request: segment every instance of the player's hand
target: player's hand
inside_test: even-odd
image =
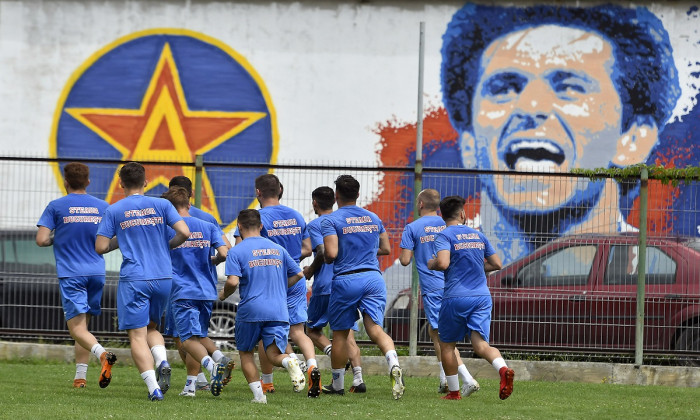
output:
[[[313,276],[313,271],[311,268],[311,266],[307,266],[303,268],[303,273],[306,280],[310,280]]]
[[[220,291],[218,296],[219,300],[223,301],[227,298],[224,295],[224,291],[222,290]]]

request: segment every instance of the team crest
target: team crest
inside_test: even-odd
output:
[[[116,41],[94,54],[74,73],[64,88],[55,113],[50,145],[51,157],[63,159],[90,159],[91,178],[90,193],[111,203],[124,197],[118,182],[119,165],[95,162],[101,159],[169,163],[145,165],[149,182],[146,193],[157,197],[166,190],[170,177],[184,175],[195,181],[195,168],[190,165],[176,165],[194,162],[196,155],[202,155],[205,165],[202,178],[202,208],[213,214],[224,227],[231,228],[239,211],[251,206],[254,196],[254,178],[268,170],[254,167],[233,171],[223,167],[206,167],[206,163],[228,163],[235,162],[266,164],[275,162],[278,142],[274,108],[262,80],[245,58],[223,43],[199,33],[177,29],[156,29],[129,35]],[[61,168],[62,164],[55,166],[57,178],[62,186]]]

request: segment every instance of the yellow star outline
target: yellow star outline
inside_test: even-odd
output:
[[[165,43],[157,64],[143,98],[139,109],[99,108],[65,108],[66,112],[96,133],[121,153],[123,160],[192,162],[196,154],[204,154],[236,135],[267,115],[262,112],[191,111],[188,106],[170,45]],[[209,211],[221,222],[213,191],[205,169],[203,173],[203,190],[210,199]],[[156,170],[159,174],[151,177],[147,190],[161,184],[166,186],[173,175],[171,167],[169,171]],[[112,202],[118,186],[118,170],[111,181],[106,201]],[[194,167],[182,166],[181,173],[193,179]]]

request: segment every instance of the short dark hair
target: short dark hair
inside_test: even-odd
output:
[[[144,166],[137,162],[129,162],[122,166],[119,172],[119,176],[122,183],[125,188],[138,188],[143,186],[146,180],[145,171]]]
[[[184,187],[176,186],[171,186],[169,190],[164,193],[162,197],[166,199],[171,202],[176,209],[188,208],[189,204],[190,195]]]
[[[181,175],[180,176],[176,176],[171,179],[169,183],[169,187],[177,186],[185,188],[187,192],[190,197],[192,196],[192,182],[188,177]]]
[[[273,174],[265,174],[258,176],[255,180],[255,188],[260,191],[263,198],[273,198],[271,197],[279,198],[281,191],[281,184],[277,176]]]
[[[259,211],[254,209],[245,209],[240,211],[238,215],[237,222],[239,230],[246,229],[256,229],[260,227],[261,223],[261,219]]]
[[[466,201],[463,197],[454,195],[446,197],[441,201],[439,205],[442,217],[446,221],[455,219],[458,217],[459,213],[464,207]]]
[[[339,175],[335,181],[336,189],[337,194],[341,197],[346,200],[356,200],[359,196],[360,183],[356,179],[350,175]]]
[[[424,204],[424,208],[430,211],[434,211],[438,209],[440,202],[440,195],[438,191],[434,189],[425,189],[419,193],[416,199]]]
[[[66,165],[63,170],[64,174],[64,178],[67,183],[72,190],[80,190],[84,189],[88,186],[89,182],[89,167],[84,164],[76,162],[71,162]]]
[[[323,186],[315,189],[312,193],[312,199],[316,201],[317,205],[323,210],[328,210],[332,209],[335,202],[335,197],[333,189],[327,186]]]
[[[622,102],[622,132],[626,131],[634,124],[655,122],[660,131],[672,113],[680,94],[678,74],[672,55],[672,48],[668,34],[661,21],[644,7],[630,8],[609,4],[583,8],[554,5],[539,5],[527,7],[508,7],[468,4],[454,14],[443,37],[441,78],[444,101],[452,124],[459,131],[472,132],[472,102],[480,74],[479,69],[483,53],[493,41],[507,34],[533,27],[550,24],[576,28],[595,32],[612,44],[615,59],[614,70],[611,76]]]

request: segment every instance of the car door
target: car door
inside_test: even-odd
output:
[[[604,348],[625,349],[631,350],[635,347],[638,269],[639,261],[639,246],[633,242],[612,242],[605,246],[605,251],[600,255],[605,274],[599,278],[595,294],[593,339],[596,345]],[[686,294],[685,283],[679,280],[688,264],[673,242],[650,240],[646,248],[645,308],[644,348],[649,349],[670,349],[668,341],[675,326],[671,321],[675,313],[679,313],[686,304],[684,297]]]
[[[558,242],[550,245],[538,252],[535,258],[529,258],[515,271],[515,278],[508,286],[493,288],[494,307],[492,323],[493,338],[495,343],[530,346],[559,347],[569,347],[578,345],[583,325],[588,322],[587,295],[591,290],[591,273],[597,269],[595,265],[597,249],[595,244]]]

